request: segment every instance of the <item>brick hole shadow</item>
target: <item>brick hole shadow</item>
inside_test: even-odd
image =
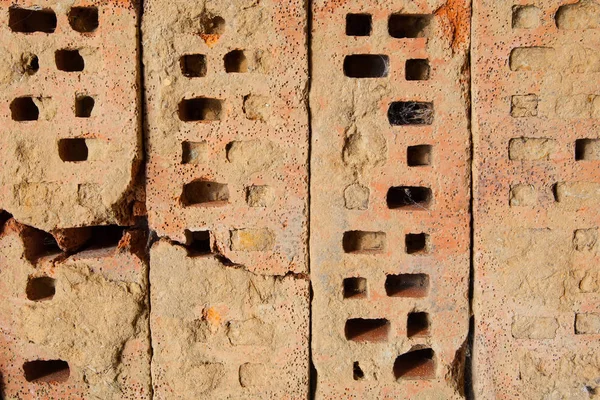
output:
[[[52,9],[39,9],[41,10],[27,9],[14,6],[9,8],[9,20],[8,25],[13,32],[28,33],[39,32],[48,33],[52,33],[55,31],[57,24],[57,20],[56,15]]]

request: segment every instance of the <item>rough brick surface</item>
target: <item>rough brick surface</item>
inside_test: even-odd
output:
[[[307,253],[307,196],[308,119],[305,105],[307,77],[306,32],[306,9],[302,0],[230,1],[205,1],[197,4],[183,1],[151,0],[145,3],[143,33],[147,99],[148,141],[148,209],[150,226],[161,236],[166,236],[181,243],[189,242],[186,231],[210,231],[211,249],[248,269],[260,273],[282,275],[288,271],[305,272]]]
[[[469,5],[467,1],[390,2],[317,0],[313,2],[311,111],[312,115],[311,194],[311,275],[314,292],[312,307],[312,354],[317,373],[317,399],[357,398],[459,398],[462,392],[465,343],[468,329],[469,227],[469,156],[467,51],[469,44]],[[377,55],[355,63],[350,55]]]
[[[474,370],[475,393],[478,398],[556,398],[585,399],[597,396],[600,365],[598,358],[598,260],[597,229],[600,216],[597,211],[599,182],[596,145],[599,131],[598,97],[600,93],[599,30],[600,5],[594,1],[537,1],[532,4],[508,1],[482,0],[474,4],[473,68],[474,206],[475,233],[474,252],[474,312],[476,321],[474,347]]]
[[[2,41],[0,52],[0,125],[4,128],[0,143],[0,205],[21,222],[47,230],[66,227],[116,223],[131,224],[134,182],[140,158],[140,138],[138,105],[139,93],[137,66],[137,5],[129,1],[92,1],[79,4],[65,1],[1,1],[0,6],[0,34]]]
[[[283,277],[261,276],[233,265],[224,265],[219,258],[212,255],[190,257],[185,248],[163,239],[153,245],[151,252],[151,326],[153,345],[152,373],[155,399],[306,399],[308,394],[308,325],[309,305],[307,280],[290,275]]]
[[[0,394],[6,399],[151,399],[150,368],[150,349],[147,294],[147,266],[138,254],[145,237],[136,231],[126,232],[116,246],[108,246],[98,237],[92,238],[81,252],[71,255],[64,254],[54,245],[50,236],[41,231],[21,225],[11,219],[6,223],[0,236]],[[54,365],[49,369],[38,362],[59,361],[69,364],[67,370],[64,365]]]

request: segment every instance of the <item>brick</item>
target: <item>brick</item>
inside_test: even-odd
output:
[[[313,2],[311,110],[312,122],[311,170],[311,277],[314,293],[312,304],[312,358],[316,371],[316,399],[359,398],[459,398],[464,394],[462,373],[468,328],[469,224],[469,164],[468,93],[469,1],[451,1],[431,7],[423,3],[317,0]]]
[[[474,160],[473,166],[474,200],[474,291],[473,388],[475,398],[592,398],[599,388],[595,377],[599,374],[596,312],[598,308],[597,231],[600,221],[597,206],[599,184],[595,142],[598,138],[598,122],[594,104],[600,89],[598,54],[600,39],[597,30],[598,3],[594,1],[558,2],[546,0],[527,3],[485,0],[474,3],[472,49],[472,85]]]
[[[147,268],[144,260],[139,257],[139,248],[144,245],[144,235],[137,231],[128,231],[116,238],[118,244],[108,245],[99,238],[109,236],[103,228],[94,234],[83,250],[71,255],[63,254],[49,234],[20,224],[11,219],[6,223],[0,236],[0,370],[2,374],[2,393],[6,399],[32,399],[92,398],[115,399],[151,399],[150,368],[150,345],[147,290]]]
[[[127,225],[133,222],[133,204],[139,197],[135,184],[141,158],[141,145],[137,48],[137,32],[138,10],[135,1],[90,1],[81,6],[68,6],[56,1],[35,2],[26,0],[0,2],[0,33],[2,40],[0,55],[0,120],[4,133],[0,141],[0,156],[4,162],[0,173],[0,205],[21,222],[46,230],[86,225],[113,224]]]

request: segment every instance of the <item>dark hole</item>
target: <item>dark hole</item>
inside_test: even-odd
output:
[[[35,301],[48,300],[52,298],[55,294],[55,279],[48,277],[29,277],[27,284],[26,291],[27,299]]]
[[[59,139],[58,145],[59,155],[62,161],[69,162],[77,162],[86,161],[88,157],[88,148],[85,139],[81,138],[71,138],[67,139]]]
[[[109,249],[117,247],[121,240],[125,232],[126,228],[118,225],[107,225],[103,226],[92,226],[91,237],[86,245],[86,250],[92,250]]]
[[[366,297],[367,287],[367,281],[365,278],[356,277],[352,278],[345,278],[343,282],[343,292],[344,298],[362,298]]]
[[[406,253],[411,254],[426,252],[427,250],[427,242],[428,236],[424,233],[417,234],[407,234],[405,237]]]
[[[435,369],[434,354],[433,350],[429,348],[412,350],[396,358],[393,369],[394,375],[396,379],[430,379],[435,377]]]
[[[24,253],[27,260],[33,264],[37,263],[40,258],[55,256],[61,253],[63,253],[55,239],[50,233],[33,228],[29,228],[26,232],[24,239],[24,245],[25,249]]]
[[[71,26],[74,30],[83,33],[92,32],[97,29],[99,25],[98,14],[98,9],[95,7],[72,7],[69,12],[68,19]]]
[[[432,15],[424,15],[394,14],[389,18],[388,25],[388,30],[391,37],[398,38],[413,38],[426,37],[428,34],[430,24],[432,20]]]
[[[225,69],[227,73],[243,73],[248,71],[248,64],[246,56],[242,50],[233,50],[225,55],[224,59]]]
[[[429,276],[425,274],[401,274],[397,275],[387,275],[385,283],[385,289],[388,296],[393,297],[405,297],[418,298],[427,297],[429,290]]]
[[[207,69],[206,56],[201,54],[189,54],[181,57],[180,60],[180,64],[181,70],[183,75],[189,77],[204,77],[207,73]]]
[[[413,101],[401,102],[391,102],[388,112],[388,120],[391,125],[430,125],[433,123],[434,115],[433,102],[417,102]]]
[[[64,49],[62,50],[57,50],[55,53],[55,60],[57,68],[62,71],[70,72],[74,72],[83,71],[84,67],[84,61],[78,50],[68,50]]]
[[[558,187],[558,183],[556,183],[552,185],[552,192],[554,199],[555,202],[559,202]]]
[[[30,53],[26,53],[21,56],[21,64],[23,72],[29,75],[35,74],[39,69],[39,61],[38,57],[34,54]]]
[[[343,248],[346,253],[358,253],[381,252],[385,250],[386,240],[386,234],[383,232],[352,231],[349,231],[344,233],[342,242]]]
[[[364,373],[361,368],[358,361],[355,361],[353,364],[353,379],[356,380],[360,380],[364,379]]]
[[[222,101],[217,99],[205,98],[194,98],[192,99],[183,99],[179,105],[179,118],[183,121],[187,122],[192,121],[213,121],[221,119],[222,109]]]
[[[210,254],[212,251],[211,246],[210,235],[210,231],[195,231],[185,230],[186,241],[186,245],[188,250],[188,256],[196,256]]]
[[[79,96],[76,98],[75,109],[76,117],[86,118],[90,117],[95,104],[95,100],[89,96]]]
[[[407,337],[424,337],[429,336],[430,332],[429,333],[430,324],[429,317],[428,313],[424,312],[413,312],[408,315],[407,322]]]
[[[349,55],[345,57],[343,66],[345,75],[352,78],[374,78],[385,77],[388,75],[389,67],[389,59],[387,55],[357,54],[355,55]]]
[[[220,183],[200,180],[196,180],[184,185],[181,197],[181,201],[184,206],[188,206],[197,204],[214,203],[219,205],[227,202],[229,198],[229,194],[228,185]]]
[[[430,76],[430,67],[428,59],[411,59],[406,61],[405,68],[405,79],[408,81],[429,80]]]
[[[23,363],[23,370],[25,375],[25,379],[29,382],[44,383],[62,383],[68,380],[70,373],[69,366],[67,362],[60,360],[36,360]]]
[[[428,209],[432,196],[430,188],[420,187],[400,186],[398,187],[392,187],[388,190],[386,198],[388,208],[393,209],[401,208],[422,209]]]
[[[599,151],[600,147],[599,140],[597,139],[577,139],[575,143],[575,159],[578,161],[587,161],[596,160],[600,159]]]
[[[16,121],[31,121],[39,119],[39,110],[32,97],[21,97],[13,100],[10,106],[12,119]]]
[[[51,33],[55,31],[57,24],[57,19],[53,10],[49,9],[36,10],[19,8],[20,7],[11,7],[9,10],[9,26],[11,30],[15,32],[28,33],[38,32]]]
[[[370,36],[372,29],[372,16],[368,14],[347,14],[346,19],[346,35],[351,36]]]
[[[426,166],[431,165],[431,155],[432,145],[417,145],[415,146],[409,146],[407,149],[407,165],[411,167],[420,166]]]
[[[203,14],[200,20],[200,33],[214,35],[219,35],[224,33],[225,27],[225,21],[222,17],[218,16],[212,16],[208,14]]]
[[[388,336],[390,329],[390,322],[386,319],[367,319],[358,318],[354,319],[350,319],[346,321],[345,330],[345,335],[347,340],[363,342],[378,342],[387,341]]]

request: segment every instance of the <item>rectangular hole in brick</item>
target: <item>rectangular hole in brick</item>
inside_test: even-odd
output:
[[[372,16],[369,14],[346,14],[346,35],[351,36],[370,36],[372,31]]]
[[[391,126],[417,125],[432,125],[434,118],[434,108],[432,102],[402,101],[390,103],[388,111],[388,120]]]
[[[575,159],[578,161],[587,161],[600,160],[600,139],[578,139],[575,143]]]
[[[16,7],[9,7],[9,26],[11,30],[15,32],[28,33],[38,32],[51,33],[55,31],[57,24],[57,19],[53,10],[49,9],[27,9]]]
[[[76,72],[83,71],[85,65],[84,60],[77,49],[63,49],[55,51],[55,62],[58,70],[69,72]]]
[[[76,97],[75,106],[75,113],[76,117],[83,118],[89,118],[93,110],[95,104],[95,100],[90,96],[84,95],[80,95]]]
[[[99,18],[98,11],[97,7],[72,7],[69,12],[68,15],[69,24],[75,31],[83,33],[87,33],[95,31],[99,25]]]
[[[386,55],[360,54],[350,55],[345,57],[343,67],[345,76],[353,78],[374,78],[387,77],[389,70],[389,57]]]
[[[375,253],[384,252],[386,245],[386,234],[383,232],[349,231],[344,233],[343,238],[343,248],[346,253]]]
[[[26,294],[28,299],[34,301],[50,300],[54,297],[55,293],[55,286],[56,282],[53,278],[45,276],[41,277],[33,277],[29,276],[26,288]]]
[[[224,205],[229,199],[229,192],[228,185],[216,182],[200,180],[196,180],[184,185],[181,197],[181,202],[184,206],[199,205]]]
[[[414,234],[406,234],[405,239],[405,249],[407,254],[411,254],[428,253],[429,235],[422,233]]]
[[[409,81],[430,80],[430,67],[428,59],[410,59],[406,61],[405,68],[405,79]]]
[[[435,377],[435,370],[434,351],[429,348],[423,348],[419,349],[414,349],[404,354],[397,357],[394,363],[393,371],[396,379],[431,379]]]
[[[67,139],[60,139],[58,142],[58,147],[59,155],[62,161],[69,162],[80,162],[88,160],[88,148],[86,143],[86,139],[80,138],[69,138]]]
[[[396,38],[415,38],[426,37],[429,35],[431,22],[433,18],[433,15],[407,14],[392,14],[389,19],[388,24],[388,31],[391,37]]]
[[[187,77],[205,77],[207,73],[207,67],[206,56],[202,54],[190,54],[180,57],[180,67],[183,75]]]
[[[208,158],[208,146],[206,141],[199,142],[184,141],[182,144],[182,164],[199,164],[206,163]]]
[[[248,61],[245,54],[243,50],[238,50],[231,51],[225,55],[224,59],[224,63],[225,69],[227,73],[243,73],[248,72]]]
[[[428,209],[432,199],[432,193],[430,189],[425,187],[400,186],[398,187],[391,187],[387,193],[386,200],[388,208],[393,209],[401,209],[399,208],[408,209],[423,210]]]
[[[345,278],[343,282],[343,294],[344,298],[351,298],[355,299],[362,298],[366,298],[367,294],[367,281],[365,278],[357,277],[353,277],[351,278]]]
[[[39,259],[47,257],[53,257],[62,253],[62,251],[54,237],[50,233],[33,228],[29,228],[23,238],[24,248],[25,248],[24,253],[26,259],[33,264],[37,263]]]
[[[14,121],[29,121],[38,120],[39,116],[39,110],[32,97],[21,97],[13,100],[10,105],[11,116]]]
[[[67,381],[70,375],[70,369],[68,363],[62,360],[36,360],[23,363],[23,369],[25,376],[26,382],[45,383],[63,383]]]
[[[380,342],[387,341],[390,330],[390,322],[386,319],[368,319],[356,318],[354,319],[350,319],[346,321],[345,332],[346,339],[351,341],[366,342]]]
[[[211,238],[210,231],[195,231],[185,230],[186,244],[187,250],[190,257],[205,255],[212,253],[211,242]]]
[[[407,323],[407,337],[426,337],[430,335],[430,321],[428,313],[424,312],[413,312],[408,314]]]
[[[393,297],[399,297],[422,298],[428,295],[430,284],[429,276],[425,274],[401,274],[397,275],[387,275],[385,283],[385,289],[388,296]]]
[[[108,225],[104,226],[93,226],[91,229],[91,236],[86,245],[86,250],[91,250],[112,249],[118,247],[119,244],[122,238],[125,233],[126,227],[115,225]]]
[[[218,99],[206,98],[202,98],[184,99],[180,102],[178,111],[180,120],[187,122],[194,121],[213,121],[220,120],[222,116],[223,106],[223,101]]]
[[[360,366],[358,361],[355,361],[353,364],[353,379],[356,380],[360,380],[364,379],[365,376],[363,371],[361,367]]]
[[[407,149],[407,165],[411,167],[423,166],[427,166],[431,165],[432,161],[432,145],[416,145],[414,146],[409,146]]]

